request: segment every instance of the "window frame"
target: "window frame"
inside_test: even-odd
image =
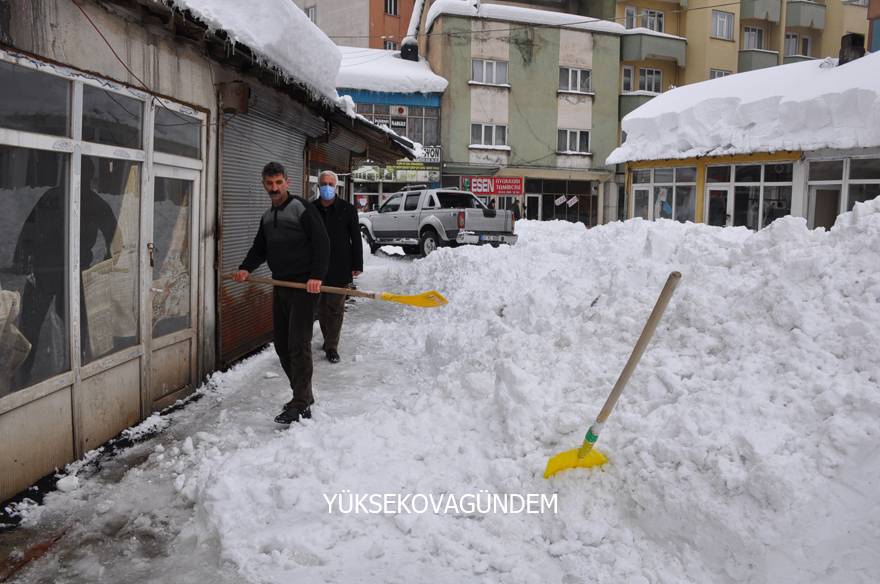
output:
[[[502,87],[510,87],[509,78],[509,61],[505,61],[493,59],[475,58],[471,58],[471,78],[469,83],[474,84],[486,85]],[[505,73],[505,82],[497,82],[499,68],[498,64],[504,64],[503,69]],[[482,80],[475,79],[476,66],[480,62],[481,70]],[[488,73],[491,63],[492,81],[488,81]]]
[[[556,153],[560,155],[592,155],[591,150],[591,130],[580,129],[558,128],[557,133],[557,146]],[[559,144],[562,132],[566,132],[566,137],[565,142],[567,147],[564,151],[559,149]],[[586,134],[587,144],[586,150],[580,150],[581,136]],[[577,149],[571,149],[572,137],[573,135]]]
[[[396,41],[389,39],[385,39],[383,42],[383,49],[386,50],[396,50],[398,49],[398,45]]]
[[[635,190],[647,190],[648,194],[647,208],[648,214],[647,220],[652,221],[659,219],[655,212],[657,203],[656,196],[656,189],[665,187],[671,190],[671,198],[667,200],[671,206],[672,212],[670,217],[666,219],[683,223],[688,221],[696,222],[696,209],[697,199],[700,195],[697,190],[699,167],[687,165],[668,167],[656,167],[641,169],[634,169],[632,173],[646,174],[649,180],[645,182],[639,182],[631,181],[631,191],[632,209],[627,208],[627,218],[635,218]],[[693,195],[693,215],[683,221],[676,218],[678,187],[691,187]],[[695,172],[693,181],[678,180],[678,169],[693,168]],[[662,180],[658,181],[655,174],[655,170],[672,170],[672,181]]]
[[[709,80],[722,78],[733,74],[733,72],[728,70],[710,68],[709,75]]]
[[[624,25],[626,29],[631,29],[635,28],[638,21],[638,14],[636,6],[628,6],[630,5],[624,7]]]
[[[643,9],[639,14],[638,24],[640,28],[645,28],[652,31],[661,33],[664,32],[664,14],[662,11],[654,9]]]
[[[568,93],[573,93],[585,95],[590,95],[594,93],[592,87],[592,70],[572,67],[560,66],[560,78],[562,75],[562,71],[567,70],[567,88],[560,87],[556,90],[559,92]],[[585,76],[587,80],[587,90],[581,90],[581,82]]]
[[[481,126],[481,141],[478,143],[470,141],[469,148],[493,147],[496,148],[509,148],[508,143],[508,126],[500,124],[479,122],[471,122],[471,138],[473,138],[474,126]],[[499,128],[504,133],[504,144],[497,143]],[[487,130],[492,139],[493,143],[486,143]],[[491,128],[491,130],[486,129]]]
[[[735,13],[712,9],[712,15],[711,38],[728,41],[734,41],[735,19]],[[723,36],[725,32],[730,36]]]
[[[763,27],[751,25],[747,25],[743,27],[742,40],[743,48],[747,50],[764,50],[764,31]],[[756,46],[750,46],[750,39],[754,39]]]
[[[662,70],[660,69],[649,67],[639,67],[639,91],[644,91],[654,93],[662,93]],[[647,89],[649,79],[652,81],[651,85],[658,88],[656,91],[652,89]]]
[[[793,32],[785,32],[784,37],[784,41],[783,46],[784,56],[793,56],[797,55],[797,51],[799,47],[800,37],[799,33]],[[789,51],[789,42],[793,42],[794,51]]]
[[[621,80],[621,92],[633,92],[634,83],[633,85],[635,71],[633,65],[623,65],[622,69]],[[626,86],[626,75],[627,71],[629,74],[629,87]]]
[[[303,8],[306,15],[312,23],[317,25],[317,4]]]
[[[391,16],[399,16],[399,9],[398,0],[385,0],[384,5],[384,14]]]

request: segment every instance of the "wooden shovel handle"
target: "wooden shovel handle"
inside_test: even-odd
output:
[[[307,287],[305,283],[278,280],[269,278],[257,277],[252,276],[242,283],[251,283],[266,284],[276,286],[301,289],[306,289]],[[329,293],[350,296],[369,298],[375,298],[377,293],[366,291],[362,291],[349,288],[344,288],[328,286],[321,286],[320,291],[323,293]],[[232,280],[232,276],[228,274],[223,276],[224,279]]]
[[[609,416],[647,347],[681,277],[681,272],[671,272],[665,284],[638,340],[624,368],[596,420],[598,424],[603,424]]]

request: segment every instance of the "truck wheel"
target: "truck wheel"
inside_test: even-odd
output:
[[[360,229],[362,237],[365,239],[369,246],[372,254],[376,254],[380,246],[376,244],[369,232],[369,231],[365,226],[361,226]]]
[[[420,251],[422,256],[427,256],[441,246],[441,241],[437,233],[432,229],[427,229],[420,235]]]

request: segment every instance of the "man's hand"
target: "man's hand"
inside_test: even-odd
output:
[[[314,294],[320,293],[320,288],[322,284],[322,280],[313,279],[309,279],[306,284],[307,288],[307,292]]]
[[[243,282],[249,280],[250,272],[246,270],[240,270],[232,273],[232,280],[239,282]]]
[[[352,277],[355,278],[359,276],[364,272],[360,271],[352,271]]]

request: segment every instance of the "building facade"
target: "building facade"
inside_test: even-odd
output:
[[[880,51],[880,0],[869,0],[868,13],[869,26],[868,41],[868,51],[873,52]]]
[[[413,9],[414,0],[293,0],[322,31],[339,45],[366,48],[397,50],[406,33]]]
[[[617,194],[614,167],[605,165],[604,160],[617,143],[620,42],[619,26],[601,28],[552,26],[541,21],[546,16],[571,22],[571,15],[499,5],[482,4],[474,16],[442,13],[433,15],[426,24],[421,50],[437,73],[448,79],[449,85],[441,100],[442,186],[468,189],[506,209],[515,199],[524,204],[526,217],[534,219],[558,219],[581,222],[589,227],[617,217]]]

